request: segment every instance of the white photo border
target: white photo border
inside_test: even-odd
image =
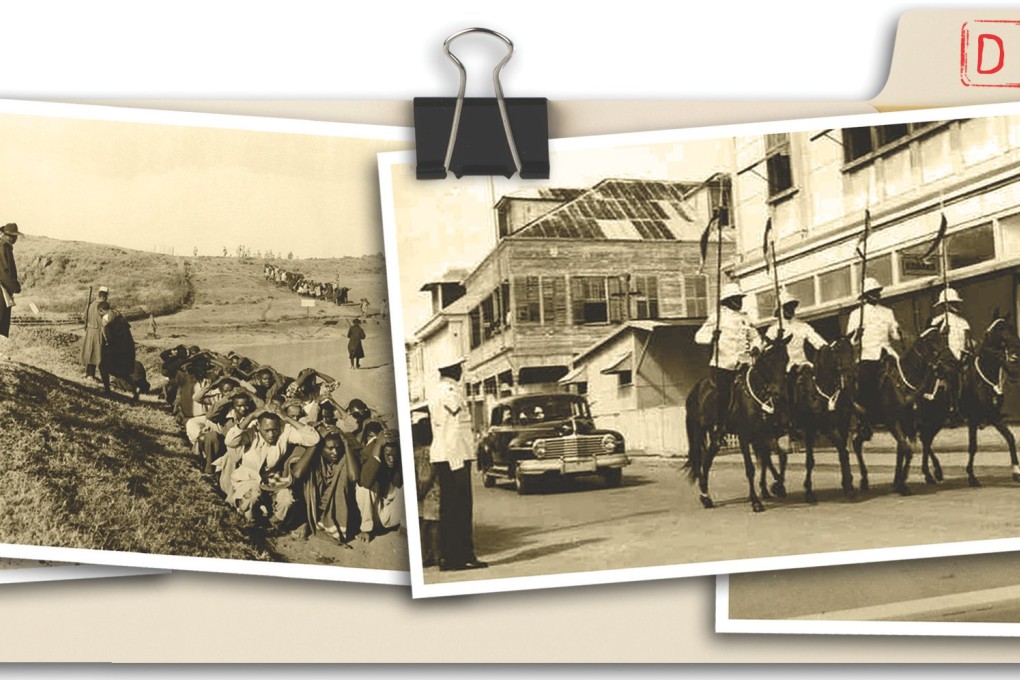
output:
[[[891,620],[853,620],[853,616],[881,609],[884,616],[888,619],[897,615],[920,615],[953,609],[961,604],[974,604],[975,593],[938,596],[873,607],[863,607],[836,613],[828,612],[824,618],[808,616],[791,619],[744,619],[730,617],[729,575],[716,576],[715,602],[715,633],[838,635],[996,637],[1020,637],[1020,623],[998,622],[903,621]],[[984,603],[1000,602],[1004,596],[1020,599],[1020,584],[980,591],[975,595]]]
[[[0,569],[0,585],[87,579],[168,574],[169,570],[159,569],[123,568],[84,564],[61,564],[52,566],[38,565]]]
[[[430,584],[424,582],[417,502],[413,497],[406,504],[412,597],[416,599],[448,596],[703,576],[922,558],[1005,552],[1020,550],[1020,537],[754,558],[684,564],[486,579]],[[928,121],[938,121],[1020,114],[1020,103],[1007,103],[858,114],[644,132],[632,132],[550,140],[550,152],[603,149],[643,144],[704,140],[717,138]],[[396,235],[395,197],[392,178],[394,166],[415,164],[415,154],[411,151],[392,151],[378,153],[380,190],[389,297],[401,449],[413,452],[406,352],[404,346],[405,330]],[[413,456],[403,455],[404,478],[416,480]],[[445,182],[458,181],[450,176]]]

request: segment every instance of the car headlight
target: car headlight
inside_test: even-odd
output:
[[[606,434],[601,441],[603,448],[608,452],[613,452],[617,445],[617,441],[614,435],[610,434]]]
[[[532,449],[536,456],[543,456],[547,451],[546,445],[544,440],[537,440],[532,444]]]

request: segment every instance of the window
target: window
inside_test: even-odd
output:
[[[892,259],[891,254],[887,254],[867,259],[865,274],[876,279],[882,286],[889,286],[893,284]]]
[[[562,324],[568,324],[568,308],[566,290],[566,278],[562,276],[542,276],[541,281],[543,323],[547,325]]]
[[[610,322],[622,322],[626,316],[626,307],[629,294],[627,286],[626,278],[621,276],[612,276],[607,278],[607,285],[609,300],[608,312]]]
[[[847,128],[842,129],[842,137],[845,163],[849,163],[882,149],[932,127],[942,124],[938,122],[922,122],[905,124],[893,124],[882,126]]]
[[[580,276],[571,278],[572,316],[574,324],[599,323],[604,323],[609,320],[608,307],[606,293],[606,278],[597,276]]]
[[[516,298],[516,318],[518,322],[524,324],[541,322],[540,303],[540,280],[538,276],[519,276],[514,278],[514,290]]]
[[[810,277],[791,282],[786,285],[787,291],[800,300],[800,308],[810,307],[816,304],[814,278]]]
[[[708,280],[706,275],[689,275],[684,277],[684,295],[686,316],[696,318],[707,317],[708,313]]]
[[[470,337],[470,348],[473,349],[481,345],[482,341],[482,330],[481,311],[479,307],[475,307],[469,311]]]
[[[770,134],[765,136],[766,144],[766,166],[769,189],[769,198],[774,197],[785,192],[793,187],[793,179],[791,167],[790,138],[788,133]]]
[[[827,302],[847,298],[853,296],[853,290],[851,282],[851,267],[848,265],[838,269],[820,274],[819,277],[819,288],[821,296],[821,302]]]
[[[1001,229],[1003,242],[1003,257],[1010,258],[1014,258],[1020,255],[1020,212],[1015,214],[1000,218],[999,221]]]
[[[633,311],[633,318],[640,319],[659,319],[658,287],[658,279],[654,276],[638,276],[632,277]]]
[[[948,267],[950,271],[974,265],[983,262],[994,259],[995,253],[993,232],[991,223],[987,223],[951,234],[946,237],[946,248]]]
[[[491,295],[483,299],[479,307],[481,311],[481,318],[483,337],[487,340],[493,336],[496,325],[496,316],[495,311],[494,296]]]
[[[757,317],[762,320],[774,317],[776,303],[774,291],[772,288],[756,293],[755,299],[757,306]]]
[[[618,386],[621,387],[629,386],[633,384],[633,374],[631,370],[625,370],[617,373],[618,382]]]
[[[980,225],[947,235],[945,242],[947,264],[950,271],[956,270],[991,260],[995,258],[994,236],[991,222]],[[937,249],[924,259],[920,257],[931,248],[932,242],[928,241],[903,249],[900,253],[900,268],[901,280],[907,280],[935,276],[941,273],[941,254]]]

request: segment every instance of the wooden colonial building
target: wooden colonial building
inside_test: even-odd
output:
[[[626,419],[639,420],[638,410],[651,404],[674,409],[668,417],[679,425],[685,388],[696,377],[681,364],[691,359],[693,328],[704,318],[715,295],[715,249],[710,247],[709,260],[702,269],[698,241],[714,210],[730,204],[730,178],[720,175],[707,182],[606,179],[587,189],[530,189],[502,197],[496,205],[498,241],[481,262],[458,282],[464,294],[443,308],[416,333],[416,341],[409,349],[409,366],[420,365],[424,376],[431,375],[423,357],[455,336],[465,360],[465,377],[478,428],[483,428],[490,404],[502,394],[553,391],[567,388],[591,394],[596,418],[625,432],[634,448],[643,448]],[[608,357],[592,350],[608,342],[614,347],[637,332],[657,336],[643,351],[619,352]],[[732,231],[724,210],[724,258],[731,258],[734,251]],[[703,367],[708,354],[706,349],[692,361]],[[434,295],[441,281],[422,288]],[[679,454],[680,440],[666,443]],[[666,351],[675,358],[659,362]],[[664,446],[658,434],[653,446]]]

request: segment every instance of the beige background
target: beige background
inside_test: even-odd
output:
[[[320,661],[457,661],[712,662],[762,661],[871,662],[1020,661],[1020,648],[1010,639],[928,639],[714,635],[714,578],[705,578],[479,596],[412,602],[406,589],[387,587],[178,572],[149,578],[9,586],[0,590],[0,661]],[[646,102],[555,102],[550,111],[553,136],[644,130],[873,111],[866,103]],[[958,39],[962,13],[944,12],[939,20],[915,22],[906,14],[894,56],[893,90],[884,90],[874,103],[886,107],[1002,100],[1004,93],[989,89],[962,93],[956,68],[938,78],[898,77],[901,62],[916,73],[922,61],[907,61],[901,45],[903,29],[925,31],[910,43],[931,45],[932,30]],[[152,107],[409,125],[410,102],[147,102],[132,103]],[[493,644],[494,635],[508,643]]]

